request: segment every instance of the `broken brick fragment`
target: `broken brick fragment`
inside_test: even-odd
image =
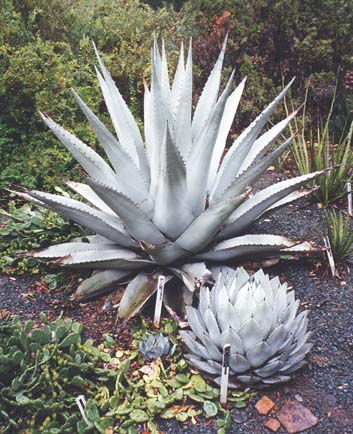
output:
[[[273,432],[277,432],[281,426],[280,422],[277,419],[271,418],[264,423],[264,426]]]
[[[255,407],[259,414],[263,415],[267,415],[268,414],[274,409],[275,405],[275,404],[269,397],[265,395],[255,404]]]

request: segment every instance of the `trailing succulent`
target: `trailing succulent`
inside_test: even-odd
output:
[[[292,373],[305,365],[304,358],[313,345],[307,342],[311,334],[307,330],[307,310],[297,315],[299,300],[295,300],[294,290],[287,292],[287,285],[280,283],[278,277],[271,279],[260,270],[250,277],[243,268],[231,269],[227,267],[223,270],[215,269],[216,283],[210,291],[206,286],[201,287],[199,305],[197,309],[190,306],[186,307],[188,320],[191,331],[180,331],[181,336],[190,352],[186,357],[194,367],[211,375],[216,383],[220,382],[222,370],[222,353],[225,345],[230,345],[230,356],[229,360],[230,374],[233,379],[229,386],[234,386],[234,380],[250,385],[265,385],[288,381]]]
[[[297,191],[299,187],[319,176],[322,171],[282,181],[251,196],[251,186],[283,151],[291,144],[291,137],[271,151],[274,144],[296,113],[296,111],[261,135],[262,129],[290,87],[290,82],[285,88],[233,143],[222,160],[227,137],[245,84],[245,79],[232,91],[233,72],[223,91],[219,92],[225,43],[192,115],[192,51],[190,46],[185,65],[182,45],[173,84],[169,84],[167,60],[163,44],[161,57],[155,40],[152,52],[152,80],[150,90],[146,85],[144,107],[144,139],[132,115],[98,53],[99,70],[95,69],[116,135],[112,134],[74,91],[75,98],[96,134],[109,160],[110,165],[93,150],[46,115],[42,115],[44,121],[81,165],[88,175],[85,183],[67,182],[68,186],[83,197],[82,201],[33,190],[17,188],[18,194],[39,205],[55,211],[90,229],[97,234],[66,243],[52,246],[32,255],[41,258],[55,258],[54,264],[77,268],[89,268],[101,271],[82,283],[75,294],[76,300],[91,297],[122,281],[130,280],[119,307],[119,318],[127,319],[137,312],[156,289],[157,273],[180,277],[188,291],[192,291],[210,276],[204,261],[221,262],[259,256],[287,255],[311,250],[313,246],[276,235],[254,235],[245,233],[246,228],[267,211],[309,193],[308,189]],[[164,294],[168,295],[168,284]]]

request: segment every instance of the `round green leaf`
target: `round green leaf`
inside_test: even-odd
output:
[[[205,401],[203,404],[203,409],[206,415],[206,417],[213,417],[217,415],[218,411],[217,407],[213,402],[209,401]]]
[[[130,414],[130,419],[137,423],[141,423],[146,422],[149,418],[149,417],[146,412],[142,410],[136,409],[137,410],[133,410]]]

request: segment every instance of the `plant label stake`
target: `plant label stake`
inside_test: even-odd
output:
[[[158,278],[157,288],[157,292],[155,308],[154,319],[154,324],[155,326],[159,326],[161,314],[162,304],[164,292],[164,288],[166,279],[164,275],[160,275]]]
[[[349,216],[353,217],[352,201],[352,197],[351,182],[347,182],[346,186],[347,188],[347,192],[348,208],[348,212]]]
[[[93,424],[87,417],[85,413],[86,403],[85,396],[83,395],[79,395],[75,400],[84,421],[87,425],[88,426],[93,426]]]
[[[222,372],[221,380],[220,401],[221,404],[226,404],[227,400],[228,385],[229,377],[229,366],[230,350],[231,346],[230,344],[226,344],[223,348]]]
[[[331,271],[332,276],[335,277],[335,263],[329,239],[326,235],[326,237],[324,237],[324,241],[327,255]]]

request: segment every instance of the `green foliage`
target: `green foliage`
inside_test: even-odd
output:
[[[143,85],[140,76],[149,77],[148,62],[152,31],[168,33],[168,50],[175,50],[175,39],[195,33],[195,74],[200,88],[227,26],[232,28],[227,59],[239,76],[249,75],[243,114],[238,123],[239,128],[274,95],[281,85],[281,75],[305,77],[314,72],[323,77],[326,71],[335,71],[340,63],[343,69],[351,65],[348,35],[352,11],[341,1],[322,1],[320,8],[294,1],[289,9],[283,2],[263,2],[256,0],[244,3],[226,1],[216,2],[199,1],[198,21],[194,22],[196,7],[187,1],[178,13],[168,6],[154,10],[136,0],[122,4],[105,0],[98,3],[85,0],[74,2],[66,0],[60,2],[39,0],[31,2],[18,2],[6,0],[0,11],[0,162],[0,182],[3,186],[8,179],[17,183],[20,178],[25,186],[50,188],[56,185],[62,174],[78,177],[71,158],[44,129],[37,115],[37,110],[48,111],[60,124],[65,117],[65,124],[92,144],[96,142],[84,124],[69,93],[69,87],[74,86],[94,110],[102,111],[101,100],[93,79],[92,67],[94,63],[90,39],[94,40],[124,95],[134,108],[134,114],[141,117]],[[217,23],[217,16],[226,10],[231,11],[231,19],[224,25]],[[210,46],[207,42],[208,35],[217,35]],[[152,7],[160,7],[159,3],[151,2]],[[55,159],[56,174],[53,169],[53,155]]]
[[[26,204],[18,207],[16,201],[10,201],[8,211],[0,209],[0,267],[3,273],[16,274],[30,273],[31,274],[38,274],[42,269],[43,261],[32,257],[28,258],[24,258],[21,254],[27,253],[31,250],[46,247],[52,244],[70,240],[74,237],[85,235],[86,233],[79,225],[69,222],[54,212],[38,208],[30,204]],[[56,280],[49,282],[54,290],[54,281],[56,281],[56,288],[60,282],[62,283],[63,276],[56,275]]]
[[[0,9],[0,186],[4,188],[6,181],[19,182],[23,185],[51,190],[64,176],[78,180],[79,174],[71,157],[45,129],[37,114],[39,110],[45,111],[92,145],[96,145],[95,139],[79,113],[69,90],[72,85],[93,110],[104,116],[104,108],[94,78],[93,67],[95,63],[91,40],[95,41],[120,90],[138,118],[142,116],[143,86],[142,78],[150,79],[149,58],[153,29],[167,38],[167,50],[172,53],[172,69],[176,60],[176,41],[193,35],[196,91],[198,95],[217,55],[225,33],[230,28],[230,37],[226,59],[228,70],[235,68],[238,82],[245,74],[249,76],[241,115],[237,120],[234,132],[238,132],[281,88],[283,74],[287,80],[297,75],[295,99],[299,102],[302,98],[301,92],[309,75],[316,74],[315,94],[310,102],[310,112],[328,107],[335,74],[340,65],[342,75],[353,66],[350,33],[353,11],[349,3],[343,0],[321,0],[315,3],[296,0],[291,2],[255,0],[244,2],[229,0],[165,1],[153,0],[121,2],[84,0],[39,0],[27,1],[3,0]],[[334,114],[335,128],[344,121],[339,106]],[[352,101],[352,92],[347,89],[346,101]]]
[[[143,83],[141,77],[149,78],[149,68],[150,48],[153,30],[159,33],[167,31],[170,38],[168,49],[174,50],[173,35],[184,34],[191,25],[192,16],[180,16],[172,9],[163,8],[156,11],[136,0],[121,2],[81,0],[75,1],[36,0],[29,2],[18,2],[14,0],[5,0],[0,10],[0,184],[4,188],[6,181],[17,182],[30,187],[52,189],[63,176],[78,180],[79,174],[71,157],[45,128],[38,115],[38,111],[46,112],[59,122],[64,124],[85,141],[95,146],[96,142],[91,130],[87,127],[70,92],[70,87],[74,87],[92,109],[99,113],[105,111],[96,83],[94,71],[95,60],[91,41],[95,42],[127,101],[132,103],[135,115],[142,116]]]
[[[347,135],[340,138],[337,144],[333,143],[334,137],[330,135],[329,130],[335,99],[335,93],[332,101],[330,111],[324,124],[320,123],[317,129],[316,134],[311,128],[309,138],[307,138],[308,130],[306,104],[309,87],[308,85],[304,108],[301,121],[294,119],[289,127],[292,135],[297,131],[301,131],[294,138],[291,148],[293,159],[298,173],[302,175],[330,167],[338,166],[337,168],[325,173],[310,183],[309,187],[318,185],[318,189],[310,196],[310,198],[326,206],[331,202],[341,199],[346,193],[346,182],[353,180],[353,153],[350,146],[352,140],[353,128],[353,122]],[[286,103],[286,112],[289,113],[288,106]]]
[[[344,216],[343,212],[337,211],[333,210],[324,210],[320,223],[321,229],[316,228],[316,231],[320,237],[323,244],[324,244],[324,238],[328,237],[335,262],[338,266],[342,264],[353,254],[353,231],[351,225],[350,218],[348,215]]]
[[[158,416],[183,422],[189,420],[196,423],[195,417],[202,414],[207,418],[212,417],[224,418],[217,421],[220,434],[225,433],[231,422],[230,413],[219,404],[219,389],[209,385],[200,375],[190,371],[180,352],[164,362],[159,359],[147,364],[138,354],[138,340],[141,336],[141,328],[136,334],[130,350],[121,350],[111,336],[106,336],[103,344],[98,347],[94,346],[91,340],[81,343],[82,326],[70,320],[58,319],[50,324],[41,313],[42,327],[34,329],[32,320],[22,325],[17,318],[11,323],[5,321],[0,324],[0,421],[3,433],[21,432],[35,434],[40,432],[70,434],[107,433],[106,429],[117,427],[120,433],[136,433],[140,424],[145,423],[152,434],[160,433],[154,419]],[[242,409],[253,393],[236,391],[229,393],[229,404]],[[85,395],[87,400],[85,411],[87,418],[94,426],[88,427],[81,417],[74,399],[81,394]],[[162,322],[161,331],[177,344],[176,324],[167,320]]]
[[[80,433],[97,432],[96,429],[86,429],[81,421],[81,417],[75,402],[76,395],[85,394],[88,390],[91,397],[98,397],[105,385],[113,383],[116,373],[108,369],[101,369],[99,365],[103,352],[94,346],[90,340],[82,344],[81,339],[82,326],[70,320],[59,319],[49,324],[44,314],[40,316],[44,324],[41,328],[34,328],[33,321],[28,321],[22,326],[19,320],[15,319],[12,323],[2,322],[0,327],[0,422],[2,426],[0,430],[3,434],[16,432],[37,433],[42,432],[67,434],[76,432]],[[112,419],[107,418],[97,423],[99,432],[104,432],[102,427],[112,425]],[[88,401],[92,411],[94,407],[93,400]]]
[[[190,370],[180,351],[176,351],[173,356],[163,361],[160,358],[148,364],[139,354],[138,349],[140,341],[147,328],[152,328],[152,324],[141,319],[142,323],[135,323],[132,327],[134,334],[133,349],[123,355],[121,351],[116,352],[117,357],[109,359],[111,365],[117,364],[118,373],[113,394],[109,397],[110,409],[106,415],[113,416],[119,421],[119,433],[134,433],[138,423],[146,422],[149,430],[153,434],[160,433],[154,421],[157,415],[164,419],[174,419],[181,422],[189,421],[196,423],[195,417],[202,414],[206,417],[220,417],[224,415],[225,419],[219,420],[219,427],[228,428],[226,421],[229,414],[219,403],[219,390],[206,382],[202,376]],[[168,320],[162,320],[160,331],[169,338],[173,344],[178,344],[177,327],[174,321]],[[229,402],[238,408],[242,408],[253,393],[237,391],[229,393]]]
[[[310,113],[314,114],[319,110],[323,116],[329,109],[337,71],[340,66],[340,76],[339,93],[344,89],[343,80],[345,71],[353,68],[350,29],[353,18],[353,8],[345,0],[321,0],[314,2],[295,0],[290,2],[280,1],[250,0],[245,2],[237,0],[196,0],[193,5],[198,12],[198,22],[195,41],[195,63],[202,66],[202,74],[207,75],[226,30],[230,30],[226,61],[230,69],[235,69],[237,80],[249,75],[245,95],[246,104],[242,104],[242,117],[237,119],[236,132],[266,103],[281,89],[283,75],[287,83],[291,77],[296,76],[294,96],[298,107],[303,97],[308,76],[315,74],[316,80],[313,97],[310,101]]]

